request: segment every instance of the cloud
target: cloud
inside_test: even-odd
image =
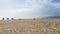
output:
[[[0,3],[8,3],[12,1],[13,0],[0,0]]]
[[[12,0],[0,0],[0,2],[8,2],[9,1],[10,2]]]
[[[0,10],[1,10],[2,7],[2,10],[5,10],[2,13],[4,12],[3,16],[4,15],[5,18],[7,16],[7,13],[9,16],[8,17],[12,16],[10,17],[19,18],[19,17],[23,17],[23,18],[30,18],[30,17],[33,18],[34,17],[52,16],[52,15],[59,15],[60,12],[59,12],[60,10],[58,10],[60,8],[60,3],[53,3],[52,0],[24,0],[24,2],[22,1],[23,3],[20,3],[16,0],[17,2],[13,2],[14,0],[5,0],[3,1],[3,0],[0,0],[0,4],[3,3],[3,5],[0,6],[1,7]],[[5,8],[3,9],[3,8]],[[3,6],[4,5],[4,6]],[[6,9],[6,10],[5,9]],[[9,13],[8,12],[9,12]],[[4,15],[5,14],[5,15]]]
[[[51,1],[47,1],[44,5],[44,8],[42,10],[42,15],[45,16],[60,16],[60,3],[53,3],[52,0],[49,0]]]
[[[56,8],[60,8],[60,3],[55,3],[53,4]]]
[[[26,0],[24,6],[21,6],[21,8],[14,10],[10,10],[10,15],[11,13],[14,17],[15,14],[15,16],[19,16],[22,17],[20,16],[29,17],[27,16],[32,17],[33,16],[34,17],[40,17],[45,15],[43,14],[45,14],[43,10],[45,10],[45,11],[49,8],[50,9],[48,6],[47,8],[45,7],[51,4],[51,0]],[[38,15],[39,16],[37,16],[37,15]]]

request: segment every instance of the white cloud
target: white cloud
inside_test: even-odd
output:
[[[21,4],[19,5],[17,4],[15,5],[15,7],[11,8],[10,9],[8,8],[7,11],[9,11],[9,15],[10,15],[9,17],[11,16],[16,18],[18,18],[18,17],[24,17],[24,18],[28,18],[29,17],[29,18],[31,17],[32,18],[32,17],[37,17],[37,16],[40,17],[40,16],[46,16],[47,15],[47,16],[51,14],[52,15],[51,12],[53,13],[54,10],[52,10],[52,7],[53,7],[53,9],[57,8],[56,9],[60,7],[60,3],[57,4],[52,3],[51,1],[53,0],[25,0],[25,3],[23,4],[22,5]],[[4,4],[4,7],[6,2],[6,5],[9,5],[9,3],[12,3],[13,0],[0,0],[0,5],[2,3]],[[19,7],[16,7],[16,6],[19,6]],[[49,10],[51,10],[49,11]],[[7,4],[8,3],[8,4]],[[14,5],[14,4],[13,5]],[[21,6],[20,5],[21,5]],[[6,7],[5,8],[6,8]],[[9,9],[9,10],[8,9]],[[4,11],[3,11],[4,12]],[[48,13],[49,12],[49,13]],[[38,15],[39,14],[39,15]]]
[[[24,7],[23,5],[22,7],[24,8],[20,8],[15,10],[10,10],[10,15],[11,13],[14,17],[14,14],[16,16],[20,16],[20,18],[22,14],[22,16],[26,17],[26,16],[33,17],[31,16],[37,17],[36,13],[37,15],[39,11],[41,13],[43,12],[41,11],[45,8],[45,4],[46,5],[51,1],[47,0],[26,0],[25,3]],[[40,16],[42,16],[41,14]],[[39,15],[38,14],[38,16],[39,16]],[[24,15],[25,15],[25,16],[24,16]]]
[[[53,6],[54,4],[55,8],[60,8],[60,3],[54,3]]]
[[[13,0],[0,0],[0,3],[8,3],[12,1]]]

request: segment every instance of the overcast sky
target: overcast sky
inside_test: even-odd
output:
[[[13,18],[11,17],[16,18],[40,18],[46,16],[51,16],[55,15],[56,16],[60,16],[60,0],[0,0],[0,18],[4,18],[2,17],[7,18],[8,17],[9,18]]]

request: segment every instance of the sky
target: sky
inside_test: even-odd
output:
[[[60,0],[0,0],[0,19],[4,17],[5,18],[40,18],[46,16],[60,16]]]

